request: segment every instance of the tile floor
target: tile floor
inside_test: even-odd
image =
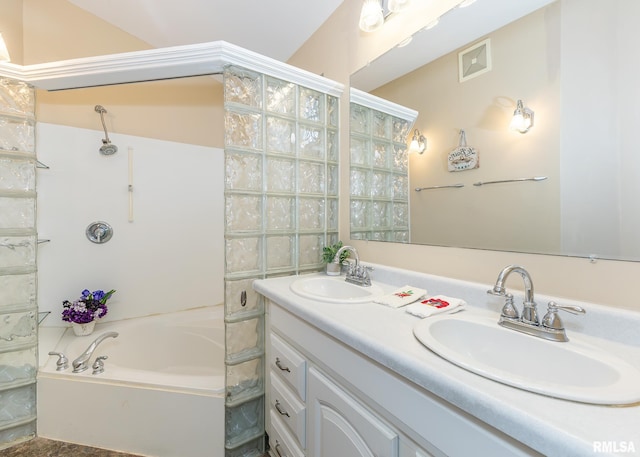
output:
[[[0,457],[139,457],[136,455],[106,450],[69,443],[51,440],[43,438],[36,438],[27,442],[0,451]],[[262,457],[270,457],[267,453]]]
[[[95,448],[41,438],[36,438],[26,442],[0,451],[0,457],[102,457],[136,457],[136,455],[117,452]]]

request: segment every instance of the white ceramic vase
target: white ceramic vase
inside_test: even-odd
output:
[[[91,334],[94,330],[95,324],[95,320],[88,323],[72,323],[72,327],[75,335],[78,336],[86,336]]]

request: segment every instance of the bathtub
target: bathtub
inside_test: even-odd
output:
[[[55,348],[48,348],[63,353],[70,359],[70,367],[64,371],[56,371],[56,357],[49,357],[40,368],[38,375],[38,436],[148,456],[165,457],[195,457],[224,455],[224,399],[225,387],[223,307],[220,305],[161,315],[97,324],[94,334],[77,338],[69,327]],[[72,373],[71,361],[80,355],[95,338],[108,331],[119,332],[119,337],[105,339],[94,352],[88,369],[82,373]],[[104,362],[105,372],[93,376],[91,365],[97,356],[108,356]]]

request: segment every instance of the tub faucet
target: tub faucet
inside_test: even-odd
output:
[[[73,369],[73,373],[79,373],[84,371],[88,368],[90,359],[93,353],[99,344],[104,340],[111,337],[116,338],[119,334],[116,332],[108,332],[101,335],[93,341],[85,351],[77,358],[72,362]]]
[[[501,271],[493,288],[486,293],[505,297],[505,302],[498,322],[501,326],[530,335],[557,342],[565,342],[569,341],[562,322],[557,314],[558,309],[575,314],[585,314],[585,310],[578,306],[560,306],[553,302],[549,302],[548,311],[541,323],[538,317],[537,307],[535,302],[533,285],[530,275],[523,267],[516,265],[509,265]],[[522,316],[519,314],[513,303],[513,295],[506,292],[504,285],[505,281],[512,272],[516,272],[522,276],[525,287],[525,293]]]
[[[354,263],[350,265],[345,279],[347,282],[366,287],[371,285],[371,280],[368,271],[371,268],[361,265],[360,266],[358,252],[354,247],[346,245],[340,248],[334,257],[333,264],[340,264],[340,256],[344,251],[348,251],[354,255]]]

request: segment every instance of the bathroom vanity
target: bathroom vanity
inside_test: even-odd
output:
[[[290,287],[301,275],[256,281],[253,287],[265,297],[267,306],[266,421],[272,455],[282,457],[360,456],[405,457],[491,455],[498,456],[561,455],[565,456],[608,455],[640,453],[640,406],[611,407],[557,399],[502,384],[458,367],[427,349],[413,336],[413,328],[420,319],[403,311],[372,302],[336,303],[315,300],[295,294]],[[616,353],[635,366],[640,366],[640,317],[636,313],[607,309],[596,305],[582,304],[587,310],[587,316],[564,318],[569,338],[578,331],[598,345]],[[468,303],[467,310],[498,316],[502,300],[485,294],[489,285],[468,283],[376,265],[372,280],[387,293],[407,284],[427,289],[431,295],[440,294],[462,298]],[[602,334],[613,328],[612,339],[605,339]],[[531,360],[543,370],[544,360]],[[549,297],[537,298],[543,306]]]

